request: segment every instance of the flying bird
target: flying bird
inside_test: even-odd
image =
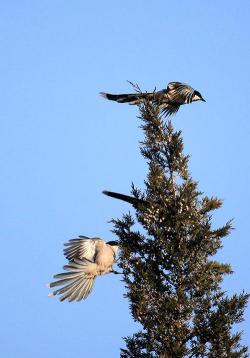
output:
[[[64,254],[69,263],[62,268],[67,271],[53,276],[57,280],[47,285],[50,288],[62,286],[48,295],[51,296],[60,295],[60,301],[64,301],[66,299],[70,302],[74,300],[79,301],[88,297],[92,290],[96,276],[112,273],[118,274],[119,272],[115,271],[112,266],[114,264],[118,245],[118,241],[112,241],[106,242],[99,238],[89,238],[85,236],[79,236],[78,238],[69,240],[65,245]]]
[[[162,90],[148,93],[139,93],[141,92],[130,94],[111,94],[103,92],[100,92],[100,95],[107,99],[115,101],[119,103],[127,103],[131,105],[137,105],[143,103],[145,99],[159,106],[162,112],[165,116],[169,116],[174,114],[178,111],[180,106],[184,104],[188,104],[197,101],[205,101],[200,92],[199,92],[188,85],[180,82],[170,82],[167,87],[167,88]]]
[[[149,202],[145,200],[135,198],[135,197],[118,193],[104,190],[102,193],[110,197],[127,202],[134,206],[134,208],[139,209],[143,207],[145,207],[149,205]]]

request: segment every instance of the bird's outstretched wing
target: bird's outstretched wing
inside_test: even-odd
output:
[[[176,114],[180,107],[180,105],[176,104],[171,104],[165,103],[161,105],[160,106],[161,110],[161,114],[165,115],[166,117],[169,116]]]
[[[194,89],[190,86],[184,83],[176,82],[171,82],[168,84],[167,91],[168,95],[171,102],[178,104],[191,103],[192,101],[192,97],[194,93]]]
[[[93,261],[96,253],[96,243],[101,240],[102,241],[101,239],[95,238],[89,238],[85,236],[79,236],[78,238],[69,240],[68,242],[63,245],[67,247],[64,250],[64,254],[66,258],[70,261],[74,261],[76,259],[86,259],[90,261]]]
[[[90,271],[89,265],[95,266],[95,264],[89,264],[88,260],[84,260],[74,259],[76,260],[63,267],[68,272],[64,272],[53,276],[58,280],[48,284],[48,288],[54,288],[52,287],[62,286],[62,287],[52,292],[49,296],[61,295],[60,301],[64,301],[66,299],[70,302],[74,300],[79,301],[86,298],[91,293],[96,276],[96,275],[85,273]]]

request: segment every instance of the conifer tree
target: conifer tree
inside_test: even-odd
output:
[[[222,246],[222,239],[230,234],[232,227],[231,220],[219,228],[213,228],[212,219],[212,211],[221,207],[222,201],[215,197],[209,198],[199,191],[188,169],[189,156],[183,154],[183,140],[180,131],[175,131],[171,122],[161,117],[159,106],[146,102],[140,106],[140,117],[145,137],[140,147],[142,155],[148,163],[148,172],[143,193],[132,185],[132,193],[140,205],[136,206],[135,217],[130,213],[123,215],[122,219],[113,219],[114,232],[119,238],[122,247],[119,265],[123,271],[131,312],[134,320],[141,324],[141,330],[129,337],[125,338],[126,348],[121,350],[121,358],[143,358],[154,357],[169,358],[194,357],[225,358],[248,357],[247,347],[240,344],[241,332],[233,333],[232,328],[234,324],[242,321],[244,311],[249,295],[243,292],[230,297],[222,290],[221,285],[224,276],[232,273],[231,265],[218,262],[212,258]]]

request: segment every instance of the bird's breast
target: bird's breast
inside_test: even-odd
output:
[[[115,259],[113,250],[111,248],[107,248],[104,250],[100,251],[98,255],[96,256],[95,261],[99,268],[100,267],[104,272],[108,268],[113,265]]]

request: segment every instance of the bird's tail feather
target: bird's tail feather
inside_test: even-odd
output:
[[[143,101],[146,97],[148,98],[154,94],[150,93],[146,93],[130,94],[111,94],[103,92],[100,92],[100,95],[105,98],[111,100],[115,101],[119,103],[127,103],[133,105],[139,104],[143,102]]]
[[[64,301],[66,299],[70,302],[74,300],[79,301],[83,299],[86,299],[92,290],[93,286],[96,276],[93,274],[91,274],[91,269],[89,266],[97,265],[84,260],[76,260],[76,262],[70,263],[63,268],[66,269],[70,272],[66,272],[55,275],[53,277],[59,280],[53,282],[48,285],[49,288],[60,286],[62,287],[52,292],[49,296],[61,295],[60,301]]]
[[[110,197],[112,197],[129,203],[136,206],[141,203],[142,204],[145,202],[143,201],[131,196],[126,195],[114,192],[104,190],[102,193]]]

